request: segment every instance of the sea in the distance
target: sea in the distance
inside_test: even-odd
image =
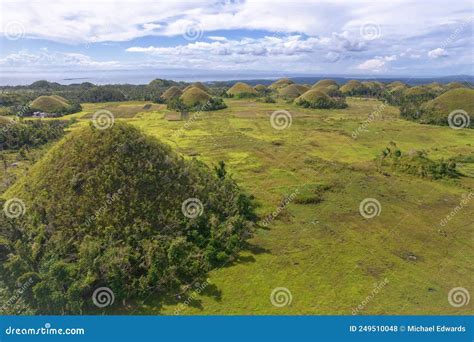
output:
[[[59,83],[64,85],[88,82],[98,85],[111,84],[146,84],[157,78],[177,81],[190,82],[199,81],[203,82],[245,80],[252,84],[260,83],[269,84],[273,80],[283,77],[289,77],[298,83],[307,83],[311,84],[320,79],[331,78],[342,84],[350,79],[369,80],[378,80],[384,82],[389,82],[397,80],[411,84],[421,84],[433,82],[447,83],[454,81],[474,83],[474,77],[469,75],[438,76],[426,77],[403,76],[361,75],[324,75],[290,74],[282,72],[235,71],[183,70],[125,70],[103,71],[76,71],[72,70],[61,72],[0,72],[0,86],[7,86],[28,85],[39,80],[45,80]]]

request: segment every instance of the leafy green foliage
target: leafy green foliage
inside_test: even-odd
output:
[[[295,100],[296,104],[305,108],[321,109],[340,108],[345,108],[347,107],[347,103],[346,103],[344,98],[340,98],[320,97],[313,99],[315,100],[309,101],[301,97]]]
[[[180,111],[210,111],[222,109],[227,108],[227,106],[222,98],[215,97],[211,97],[209,100],[202,104],[198,104],[194,106],[189,106],[184,103],[181,98],[173,98],[167,102],[167,108],[171,110]]]
[[[70,125],[72,121],[58,120],[41,121],[37,120],[24,120],[20,121],[12,121],[9,123],[3,125],[0,129],[0,150],[13,150],[20,149],[24,147],[36,147],[57,139],[64,135],[64,129]]]

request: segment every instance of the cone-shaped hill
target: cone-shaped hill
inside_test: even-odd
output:
[[[193,88],[198,88],[207,93],[210,94],[210,89],[203,84],[204,83],[198,82],[196,82],[192,84],[187,86],[183,91],[184,92],[189,89]]]
[[[161,99],[165,101],[167,101],[175,98],[179,98],[182,94],[183,93],[178,87],[174,86],[173,86],[169,88],[161,95]]]
[[[180,98],[185,104],[189,106],[193,106],[201,104],[204,104],[211,99],[211,96],[207,93],[201,89],[196,87],[190,87],[184,91]]]
[[[250,200],[225,173],[223,165],[216,173],[197,161],[185,161],[160,142],[144,135],[137,128],[121,123],[117,123],[110,129],[98,130],[91,126],[71,132],[30,169],[26,177],[20,180],[3,195],[3,199],[17,198],[22,200],[26,208],[24,216],[12,223],[2,215],[2,227],[7,231],[9,256],[0,266],[0,279],[13,288],[19,279],[32,276],[35,282],[26,301],[41,312],[60,308],[66,311],[79,308],[91,302],[91,293],[100,286],[106,286],[113,290],[116,299],[150,294],[151,290],[175,288],[200,278],[208,270],[234,256],[248,235],[254,219],[253,209]]]

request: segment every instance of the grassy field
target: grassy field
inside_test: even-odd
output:
[[[290,314],[351,314],[357,306],[357,314],[474,314],[474,301],[458,309],[448,304],[448,292],[454,287],[463,287],[473,292],[474,276],[473,219],[474,197],[444,227],[439,224],[474,188],[474,168],[472,162],[457,166],[465,176],[455,180],[432,180],[390,171],[383,173],[377,171],[374,160],[392,140],[402,151],[425,150],[432,159],[474,155],[474,130],[423,125],[399,119],[398,109],[374,100],[350,98],[346,109],[322,110],[303,109],[287,103],[268,104],[247,100],[224,100],[229,108],[213,112],[191,113],[189,122],[166,120],[168,112],[164,106],[154,105],[144,111],[142,102],[115,104],[83,104],[83,112],[69,116],[79,120],[75,127],[88,124],[92,113],[100,109],[110,110],[118,120],[124,120],[166,143],[187,158],[197,158],[212,166],[224,160],[233,178],[248,192],[254,195],[259,205],[258,212],[262,218],[278,210],[277,218],[257,230],[247,249],[234,262],[210,273],[207,286],[196,285],[196,292],[182,296],[172,295],[164,299],[152,292],[147,299],[128,305],[116,313],[122,314]],[[365,219],[359,212],[359,204],[366,198],[376,198],[380,204],[380,215]],[[291,125],[280,131],[271,125],[271,113],[283,109],[291,113]],[[272,290],[279,287],[286,288],[291,294],[291,303],[282,307],[273,306],[270,299]],[[369,113],[376,113],[373,120],[366,122]],[[287,205],[280,205],[285,198],[290,198]]]

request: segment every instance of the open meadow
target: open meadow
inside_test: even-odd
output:
[[[186,315],[245,314],[323,315],[332,314],[467,314],[473,312],[473,304],[457,308],[448,304],[447,296],[450,289],[473,284],[473,201],[461,206],[445,225],[441,223],[474,189],[474,131],[467,129],[456,130],[446,126],[425,125],[401,119],[397,108],[376,100],[352,97],[347,99],[348,108],[342,109],[305,109],[280,100],[276,103],[263,103],[250,99],[226,99],[227,109],[216,111],[190,113],[189,121],[178,121],[165,106],[137,101],[132,102],[84,104],[82,112],[66,116],[78,119],[70,130],[89,124],[92,113],[104,108],[112,112],[116,122],[125,121],[166,144],[187,159],[197,158],[212,167],[224,161],[231,176],[246,192],[254,196],[258,205],[259,224],[247,247],[238,257],[211,271],[204,283],[192,284],[194,291],[163,296],[152,291],[143,299],[128,301],[122,306],[109,309],[118,314],[181,314]],[[423,150],[433,160],[470,156],[466,163],[458,163],[458,169],[463,175],[456,179],[431,179],[387,169],[379,169],[374,161],[392,141],[404,154]],[[275,288],[284,288],[288,306],[272,305],[271,296]],[[367,215],[359,211],[364,199],[376,199],[375,213]],[[277,110],[285,110],[278,120],[270,116]],[[27,167],[26,163],[13,170],[19,175]],[[375,113],[372,120],[366,121],[369,113]]]

